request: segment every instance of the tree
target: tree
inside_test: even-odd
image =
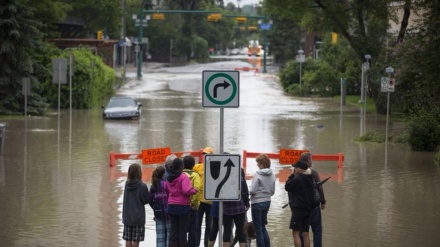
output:
[[[29,113],[40,114],[44,113],[45,107],[44,101],[38,93],[41,89],[41,85],[34,73],[38,70],[41,70],[43,66],[33,58],[44,52],[45,45],[42,41],[43,35],[38,29],[42,24],[32,19],[31,13],[27,7],[23,5],[17,0],[2,0],[2,5],[0,5],[0,60],[2,64],[0,72],[0,114],[16,114],[24,111],[22,89],[22,77],[29,77],[31,81],[32,91],[29,101]]]

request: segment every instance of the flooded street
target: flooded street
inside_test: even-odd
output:
[[[202,107],[202,71],[207,70],[230,70],[243,66],[243,62],[223,62],[171,68],[160,68],[144,74],[141,81],[133,80],[118,90],[117,94],[133,96],[143,104],[142,115],[139,120],[118,121],[102,119],[102,109],[73,110],[71,122],[69,110],[62,110],[59,124],[57,114],[40,117],[1,117],[0,122],[7,124],[3,153],[0,158],[0,246],[125,246],[122,237],[122,195],[128,167],[133,161],[118,161],[116,167],[109,167],[109,153],[139,153],[142,149],[170,147],[172,151],[190,151],[212,146],[217,152],[220,148],[220,109]],[[278,153],[280,149],[307,149],[316,154],[336,154],[341,152],[345,155],[344,167],[338,170],[336,162],[315,162],[314,166],[323,178],[332,177],[324,186],[327,205],[323,213],[323,244],[328,247],[375,246],[393,247],[436,246],[440,236],[440,169],[433,164],[433,153],[413,152],[405,145],[389,143],[387,150],[383,144],[354,142],[360,134],[360,115],[358,109],[347,106],[341,108],[338,101],[332,99],[298,98],[286,96],[271,74],[256,75],[252,72],[240,72],[240,107],[224,109],[224,151],[242,155],[244,150],[251,152]],[[278,175],[276,193],[272,198],[268,226],[272,246],[279,247],[293,246],[292,234],[289,229],[290,209],[281,207],[288,201],[283,185],[291,171],[289,166],[278,164],[278,160],[272,160],[272,167]],[[141,246],[155,247],[155,227],[152,210],[147,206],[146,240]],[[366,130],[385,130],[385,118],[371,115],[365,121]],[[247,159],[248,185],[257,168],[254,158]],[[143,165],[144,181],[150,186],[153,167]]]

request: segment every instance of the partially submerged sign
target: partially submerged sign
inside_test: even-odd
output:
[[[299,160],[302,153],[309,152],[309,150],[302,150],[284,149],[280,149],[279,162],[281,164],[292,164],[298,161]]]
[[[164,163],[166,159],[167,156],[171,154],[171,150],[170,147],[166,147],[162,148],[148,149],[142,150],[142,163],[145,164],[153,164]]]

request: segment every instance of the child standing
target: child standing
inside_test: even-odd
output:
[[[154,219],[156,223],[156,247],[169,247],[169,240],[171,229],[171,224],[168,215],[166,211],[168,206],[168,194],[166,190],[165,170],[164,166],[158,166],[154,171],[152,175],[152,185],[150,189],[150,205],[154,212]]]
[[[196,189],[192,187],[190,179],[183,172],[183,160],[176,158],[168,169],[169,169],[169,176],[167,177],[166,186],[169,195],[168,202],[168,211],[171,223],[171,232],[170,236],[169,247],[187,247],[187,242],[188,222],[190,214],[190,196],[197,193]]]
[[[149,194],[147,185],[142,182],[142,175],[141,166],[135,163],[130,165],[128,172],[127,180],[124,188],[123,207],[122,218],[124,226],[123,234],[123,238],[126,242],[126,247],[138,247],[140,241],[144,241],[145,233],[145,204],[148,204],[149,200]]]

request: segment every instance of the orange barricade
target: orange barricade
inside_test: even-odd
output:
[[[116,160],[143,160],[143,153],[142,151],[146,151],[144,150],[141,151],[141,153],[114,153],[112,150],[110,153],[109,162],[109,166],[115,166],[116,164]],[[202,149],[195,151],[187,151],[171,152],[170,150],[170,154],[175,154],[178,158],[182,157],[185,153],[185,155],[190,155],[200,160],[202,157]],[[153,164],[160,164],[164,162],[166,160],[161,160],[156,163]]]
[[[337,167],[342,169],[343,165],[344,157],[343,153],[339,153],[337,154],[312,154],[312,159],[315,161],[336,161],[338,162]],[[261,152],[249,152],[245,150],[243,150],[243,167],[246,168],[247,160],[247,158],[253,158],[257,157],[260,153]],[[270,159],[280,159],[280,154],[278,153],[266,153]],[[282,161],[280,164],[284,165]],[[306,151],[304,150],[297,150],[300,151]]]

